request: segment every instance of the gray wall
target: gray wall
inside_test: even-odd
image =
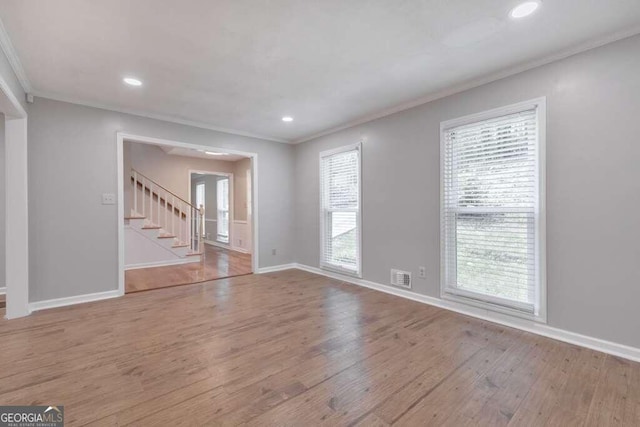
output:
[[[440,263],[439,242],[439,126],[442,121],[542,96],[547,96],[547,207],[548,321],[551,326],[604,339],[639,347],[640,255],[640,166],[640,36],[635,36],[558,62],[304,143],[296,146],[296,254],[298,262],[318,267],[319,235],[318,155],[321,151],[364,140],[362,157],[363,179],[363,278],[388,285],[390,267],[414,271],[414,292],[439,298]],[[423,264],[427,269],[426,280],[417,277],[417,268]]]
[[[36,98],[35,104],[29,104],[29,148],[30,302],[117,289],[117,207],[113,205],[101,205],[101,193],[117,193],[116,132],[123,131],[129,133],[196,144],[258,153],[259,174],[258,178],[259,236],[260,242],[259,257],[260,267],[289,263],[293,261],[293,194],[294,148],[289,145],[234,135],[40,98]],[[277,255],[270,254],[275,247]]]
[[[250,159],[245,159],[235,162],[234,175],[234,218],[231,220],[243,221],[247,221],[248,211],[247,184],[247,172],[250,171],[251,165]]]

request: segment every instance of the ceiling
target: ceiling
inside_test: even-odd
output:
[[[34,94],[116,109],[286,141],[300,141],[325,131],[377,115],[477,81],[490,79],[492,75],[609,40],[640,32],[640,0],[544,0],[536,14],[517,21],[509,18],[508,13],[518,0],[301,0],[55,0],[0,0],[0,15]],[[123,85],[124,76],[135,76],[144,82],[139,89]],[[286,115],[294,116],[294,122],[284,123],[280,118]]]
[[[224,161],[228,161],[233,162],[244,159],[249,157],[236,154],[223,153],[225,155],[212,155],[202,151],[198,150],[179,147],[174,147],[162,145],[156,145],[163,150],[166,154],[187,157],[203,158],[209,160]],[[154,145],[156,144],[148,144],[150,145]],[[221,151],[215,151],[221,153]]]

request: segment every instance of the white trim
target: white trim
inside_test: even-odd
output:
[[[640,25],[636,25],[630,28],[611,34],[602,38],[598,38],[549,56],[495,72],[460,84],[454,85],[446,89],[429,94],[411,101],[400,104],[357,119],[329,129],[293,140],[291,143],[296,144],[307,142],[333,133],[369,122],[443,98],[472,89],[531,70],[535,68],[561,60],[635,35],[640,33]]]
[[[202,122],[178,118],[173,116],[148,112],[140,110],[118,107],[106,104],[81,100],[73,97],[40,91],[36,91],[31,94],[37,97],[47,99],[105,110],[120,113],[151,119],[193,127],[211,130],[223,133],[253,138],[268,141],[290,144],[291,141],[283,139],[232,129],[217,126]],[[209,150],[213,147],[207,147]]]
[[[108,291],[88,294],[61,298],[41,301],[30,303],[29,307],[31,311],[38,311],[47,309],[67,306],[109,299],[121,296],[119,290]]]
[[[545,178],[546,170],[546,96],[537,98],[441,122],[440,127],[440,255],[441,259],[440,290],[440,297],[445,300],[489,310],[500,313],[532,320],[542,323],[547,323],[546,236],[546,182]],[[445,132],[449,129],[523,111],[535,109],[537,117],[537,129],[538,133],[536,150],[537,182],[537,195],[535,210],[536,229],[535,233],[536,261],[536,284],[538,284],[534,313],[530,314],[489,302],[491,298],[486,301],[472,300],[461,295],[456,295],[447,290],[447,273],[445,264],[446,250],[446,240],[444,223],[445,209],[444,175],[445,165]]]
[[[5,295],[6,293],[6,287],[0,287],[0,295]]]
[[[276,271],[293,268],[328,277],[352,284],[404,298],[419,302],[491,322],[514,328],[549,338],[580,346],[634,361],[640,362],[640,348],[633,347],[557,328],[537,322],[518,318],[454,302],[419,294],[414,292],[344,275],[328,272],[315,267],[299,264],[289,264],[281,266],[274,266],[272,271]]]
[[[234,251],[246,254],[251,254],[251,252],[243,248],[232,246],[222,243],[215,241],[207,240],[203,240],[204,243],[213,246],[219,247],[223,249]]]
[[[235,246],[233,246],[229,249],[240,253],[247,254],[251,254],[251,252],[243,248]]]
[[[27,118],[5,119],[5,177],[6,187],[5,198],[6,206],[5,229],[5,283],[7,295],[5,318],[10,319],[26,316],[30,314],[29,305],[29,228],[28,213],[29,209],[28,198],[29,185],[28,170],[28,134]]]
[[[187,264],[201,261],[195,256],[190,256],[188,257],[182,258],[174,260],[161,261],[157,261],[145,263],[131,264],[125,266],[125,271],[146,268],[167,266],[176,265]]]
[[[247,224],[249,223],[245,220],[233,220],[233,223],[238,224]]]
[[[231,246],[228,244],[212,240],[208,240],[204,239],[203,241],[206,245],[207,244],[225,249],[231,250]]]
[[[288,264],[284,264],[267,267],[265,267],[258,269],[257,274],[262,274],[281,271],[285,270],[296,269],[302,269],[299,264],[294,263],[290,263]]]
[[[125,292],[124,268],[125,264],[124,259],[124,169],[123,146],[125,140],[134,142],[177,147],[190,149],[203,150],[212,150],[216,151],[242,155],[251,159],[252,177],[252,201],[253,205],[252,228],[253,247],[252,258],[252,272],[258,271],[259,261],[259,222],[258,171],[258,154],[229,149],[221,149],[209,146],[205,146],[131,134],[123,132],[116,132],[117,168],[118,220],[118,249],[119,253],[118,272],[118,290],[122,296]]]
[[[361,278],[363,269],[362,262],[363,258],[362,253],[362,191],[363,187],[362,180],[362,142],[348,145],[320,152],[319,155],[319,179],[320,187],[319,196],[320,240],[319,264],[321,268]],[[324,262],[324,253],[326,232],[325,231],[325,223],[323,207],[323,188],[324,184],[323,179],[323,158],[355,150],[358,154],[358,181],[359,185],[358,192],[358,210],[356,218],[358,232],[357,234],[358,240],[357,244],[358,270],[354,271],[348,270],[336,265],[329,264]]]
[[[7,32],[2,20],[0,18],[0,45],[6,56],[17,78],[25,93],[32,93],[32,86],[25,72],[21,62]]]

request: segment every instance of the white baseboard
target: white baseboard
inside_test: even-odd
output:
[[[300,264],[289,264],[281,266],[269,267],[275,271],[283,270],[289,268],[294,268],[321,275],[386,293],[416,301],[506,326],[598,351],[634,361],[640,362],[640,348],[633,347],[604,340],[557,328],[544,324],[503,314],[493,312],[483,309],[467,306],[460,303],[427,296],[398,288],[323,270],[318,268]]]
[[[241,248],[222,243],[216,241],[204,240],[204,243],[207,244],[225,249],[234,251],[247,254],[251,254],[251,251]]]
[[[285,264],[279,265],[260,268],[258,269],[257,274],[261,274],[280,271],[284,270],[293,269],[302,269],[299,264],[293,263],[289,263],[291,264]]]
[[[30,311],[36,311],[84,303],[96,301],[118,297],[122,295],[119,290],[111,290],[113,291],[108,291],[89,294],[75,296],[55,299],[41,301],[30,303],[29,306]]]
[[[190,256],[192,257],[187,257],[173,260],[144,263],[125,265],[124,270],[129,270],[145,268],[167,266],[185,264],[194,262],[198,262],[201,260],[195,256]]]
[[[2,295],[6,294],[6,287],[0,287],[0,295]]]
[[[234,246],[229,249],[231,250],[242,253],[247,254],[251,254],[251,251],[246,249]]]
[[[204,240],[204,243],[207,244],[225,249],[231,249],[230,245],[222,243],[215,241],[208,240]]]

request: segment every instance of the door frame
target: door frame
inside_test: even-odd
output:
[[[6,298],[5,318],[10,319],[28,316],[31,312],[29,305],[29,251],[28,190],[27,111],[16,96],[4,77],[0,74],[0,111],[4,116],[5,183],[5,238],[3,243],[5,247],[5,273],[0,283]]]
[[[235,185],[234,178],[234,174],[230,172],[221,172],[201,170],[195,170],[189,169],[188,173],[189,179],[189,189],[191,189],[191,174],[195,174],[224,176],[229,179],[229,242],[226,244],[221,242],[215,241],[216,245],[219,245],[227,249],[231,250],[232,247],[233,229],[234,201],[234,191]],[[191,190],[189,192],[188,199],[189,203],[192,203],[191,196]],[[204,217],[205,224],[206,226],[206,220]],[[206,209],[205,211],[205,217],[206,215]]]
[[[118,295],[125,295],[125,268],[124,213],[124,141],[183,148],[204,151],[214,151],[240,155],[251,159],[252,183],[252,235],[253,239],[252,272],[257,273],[259,264],[259,231],[258,174],[258,154],[253,152],[247,152],[231,149],[182,142],[121,132],[116,132],[117,174],[117,194],[118,216],[117,236],[118,244]]]

